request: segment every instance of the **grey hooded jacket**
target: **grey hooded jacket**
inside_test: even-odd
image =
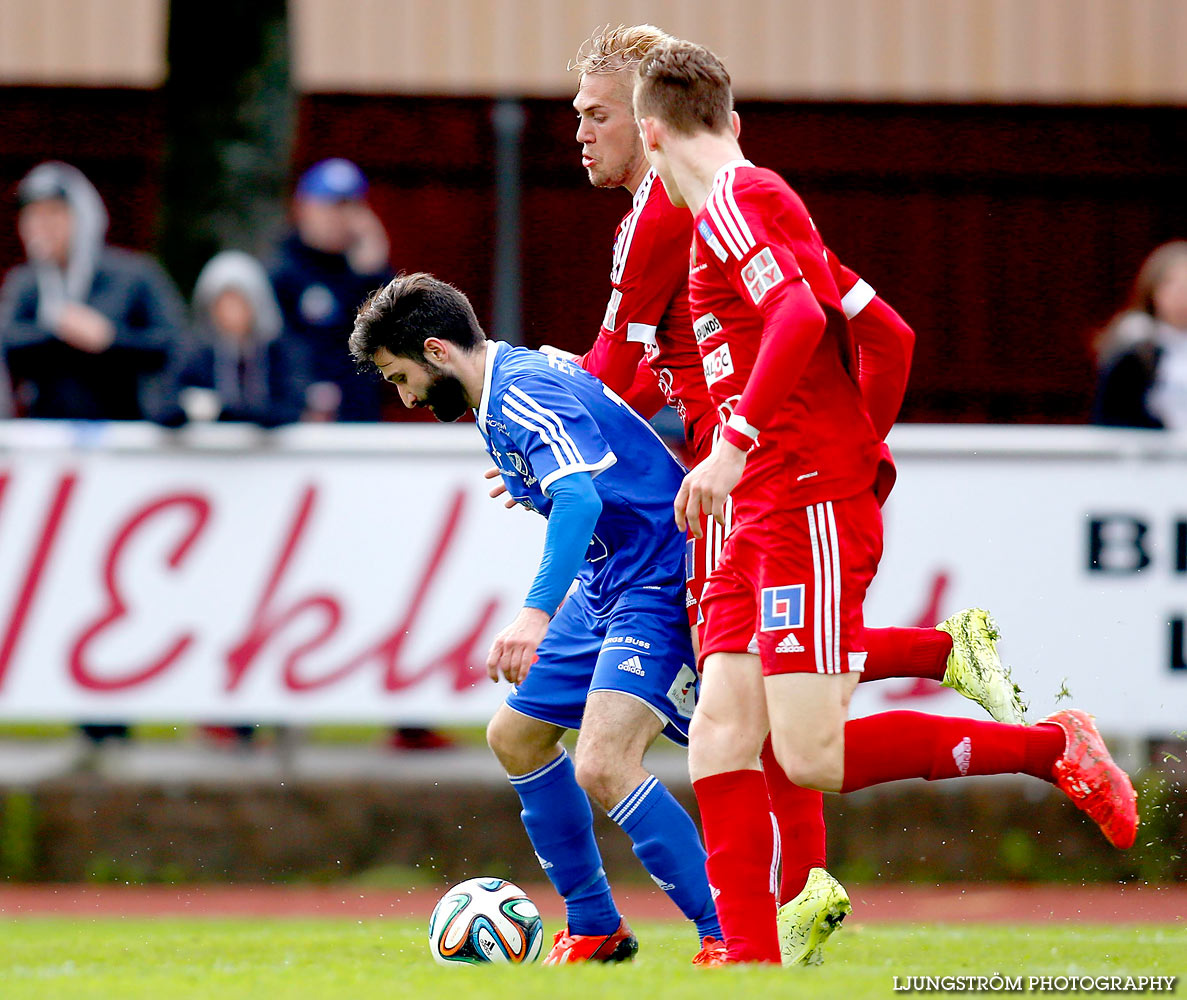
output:
[[[64,270],[49,262],[30,262],[11,269],[0,288],[0,346],[27,414],[34,417],[85,419],[139,419],[152,415],[160,401],[152,399],[153,374],[162,371],[187,337],[184,306],[171,281],[150,257],[106,246],[107,214],[99,194],[81,172],[65,163],[47,162],[32,170],[17,189],[27,201],[45,197],[63,197],[71,209],[74,229],[68,264]],[[58,316],[66,302],[83,303],[108,317],[115,329],[114,341],[104,352],[90,353],[67,344],[54,333]]]

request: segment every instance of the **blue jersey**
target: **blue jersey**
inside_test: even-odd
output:
[[[476,420],[509,494],[518,502],[547,517],[551,509],[549,486],[561,477],[579,472],[590,472],[603,505],[585,561],[577,576],[593,609],[608,609],[627,587],[683,587],[685,538],[674,523],[673,502],[686,471],[643,418],[603,383],[579,367],[558,358],[494,341],[487,343],[485,381]]]

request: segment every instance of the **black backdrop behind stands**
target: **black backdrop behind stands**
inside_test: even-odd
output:
[[[828,244],[887,297],[916,328],[920,339],[903,417],[923,421],[1081,422],[1087,420],[1094,378],[1089,338],[1123,300],[1131,277],[1149,249],[1170,238],[1187,236],[1187,161],[1172,148],[1185,114],[1178,108],[743,102],[743,148],[755,161],[780,170],[805,198]],[[374,203],[391,234],[396,267],[431,270],[468,291],[483,322],[490,318],[495,206],[490,99],[306,94],[300,101],[295,170],[328,155],[355,159],[372,178]],[[624,192],[592,192],[579,165],[575,117],[566,98],[525,100],[523,223],[525,340],[580,349],[593,337],[605,307],[613,228],[630,203]],[[42,158],[68,159],[90,175],[111,206],[113,242],[152,250],[160,195],[163,111],[159,95],[143,91],[0,87],[0,268],[20,260],[10,191],[21,175]]]

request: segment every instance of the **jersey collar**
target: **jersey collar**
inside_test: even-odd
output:
[[[651,167],[640,183],[633,197],[633,207],[637,210],[641,205],[645,204],[650,196],[653,185],[658,182],[658,175],[654,167]]]
[[[480,402],[477,412],[477,421],[481,430],[486,434],[486,419],[490,398],[491,386],[496,358],[501,348],[506,346],[503,342],[488,340],[485,345],[486,354],[484,380]]]
[[[747,159],[734,159],[724,164],[715,172],[711,186],[715,188],[723,181],[725,172],[734,170],[739,167],[754,167],[753,163]]]

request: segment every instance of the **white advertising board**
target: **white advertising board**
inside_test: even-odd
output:
[[[0,675],[0,719],[458,723],[484,721],[508,689],[487,680],[484,664],[489,638],[514,615],[534,573],[543,538],[543,520],[487,497],[486,460],[475,428],[426,426],[298,426],[270,434],[220,425],[171,433],[143,425],[71,425],[12,421],[0,426]],[[892,436],[901,475],[886,509],[886,552],[865,613],[870,626],[931,624],[967,604],[991,608],[1006,634],[1001,649],[1040,715],[1052,710],[1064,687],[1111,732],[1150,735],[1187,729],[1187,443],[1165,435],[1072,428],[903,427]],[[893,709],[979,714],[977,707],[930,683],[883,681],[859,686],[854,714]]]

